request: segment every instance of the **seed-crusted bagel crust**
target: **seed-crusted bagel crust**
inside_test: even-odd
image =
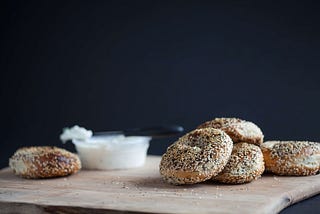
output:
[[[222,183],[234,184],[238,184],[247,183],[259,178],[264,171],[265,167],[264,164],[263,155],[260,148],[256,145],[250,144],[243,142],[234,144],[231,156],[227,164],[223,170],[216,176],[211,179],[218,181]]]
[[[60,148],[45,146],[40,147],[26,147],[18,149],[14,154],[9,160],[9,166],[11,167],[15,174],[25,178],[45,178],[65,176],[71,174],[75,173],[81,169],[81,164],[80,160],[77,155]]]
[[[211,127],[216,129],[220,129],[224,131],[230,136],[234,143],[243,142],[254,144],[259,146],[263,141],[264,136],[261,130],[258,126],[251,122],[247,121],[237,118],[215,118],[214,120],[208,121],[198,126],[198,128],[202,128]]]
[[[278,175],[285,175],[292,176],[290,175],[298,176],[302,176],[313,175],[318,173],[320,169],[320,143],[304,141],[267,141],[262,144],[261,147],[264,157],[266,171],[268,171]]]
[[[210,128],[206,128],[202,129],[197,129],[190,132],[178,139],[175,143],[168,147],[167,151],[162,157],[160,164],[160,173],[166,182],[177,185],[186,184],[192,184],[201,182],[207,180],[221,172],[228,160],[231,154],[233,143],[230,137],[226,133],[221,130]]]

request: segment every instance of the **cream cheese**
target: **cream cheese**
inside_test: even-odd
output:
[[[77,125],[76,125],[71,128],[65,128],[64,127],[63,132],[60,136],[60,140],[64,143],[69,140],[86,140],[92,137],[93,134],[91,130],[88,130],[82,127],[80,127]]]

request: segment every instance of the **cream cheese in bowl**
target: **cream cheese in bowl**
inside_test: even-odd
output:
[[[102,170],[115,169],[123,169],[139,167],[144,165],[146,158],[147,151],[149,147],[149,142],[151,139],[151,137],[147,137],[133,136],[126,137],[123,135],[117,135],[113,136],[94,136],[84,141],[82,140],[71,140],[75,145],[77,151],[81,160],[83,168],[90,169],[98,169]]]
[[[88,169],[108,170],[115,169],[125,169],[139,167],[144,165],[151,137],[141,136],[125,136],[120,134],[118,135],[111,135],[93,136],[85,135],[88,137],[75,137],[73,134],[71,139],[64,138],[64,140],[72,140],[73,145],[74,144],[81,161],[83,168]],[[63,135],[69,129],[65,129],[63,134],[60,136],[61,140]]]

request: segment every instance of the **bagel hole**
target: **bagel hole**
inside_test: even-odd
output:
[[[190,141],[185,143],[186,146],[202,150],[205,146],[205,143],[203,143],[200,141]]]

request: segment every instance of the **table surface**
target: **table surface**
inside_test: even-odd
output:
[[[281,211],[280,214],[289,214],[302,213],[315,214],[319,214],[320,212],[320,196],[319,194],[315,196],[297,203],[290,206]]]

